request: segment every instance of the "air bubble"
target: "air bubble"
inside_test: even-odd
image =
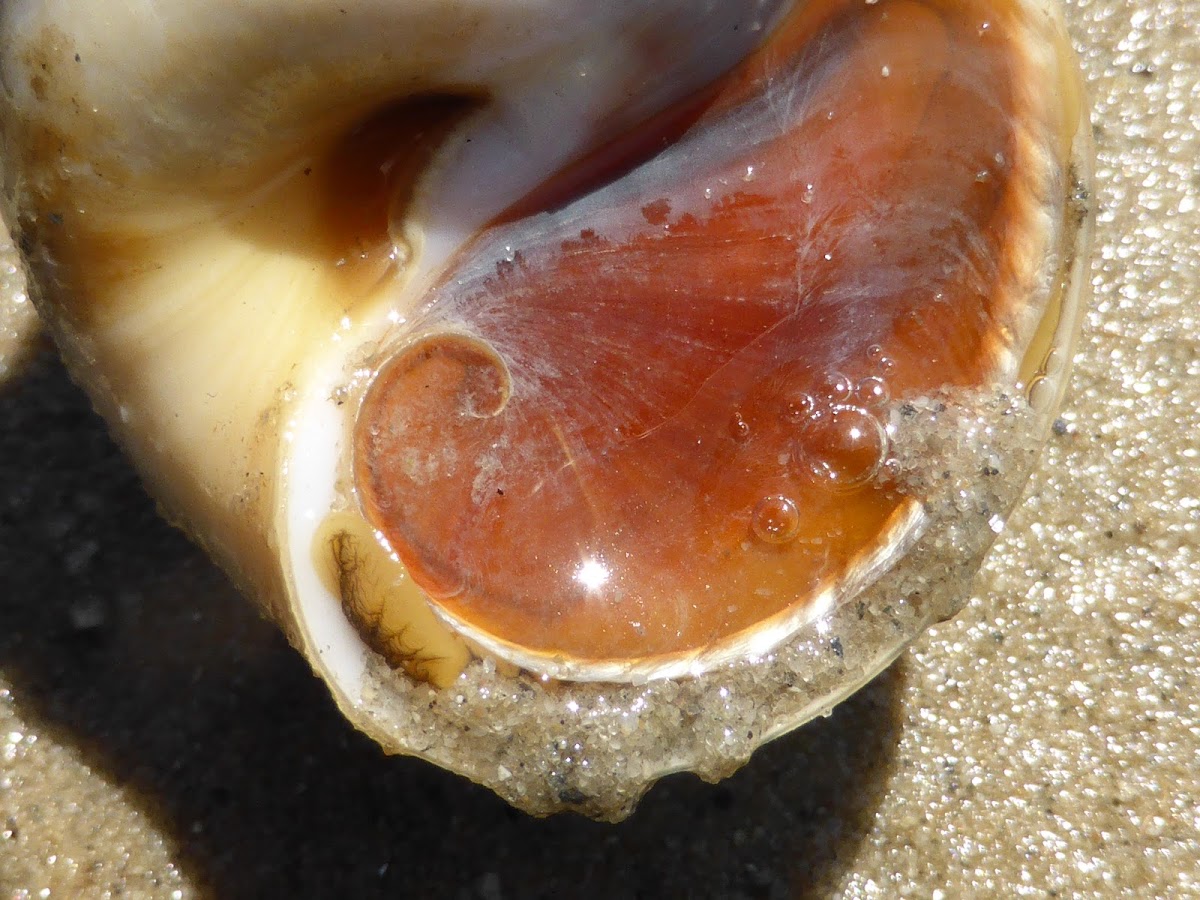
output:
[[[785,422],[792,424],[801,424],[808,421],[816,412],[817,406],[815,398],[805,392],[793,396],[785,403],[782,415]]]
[[[830,372],[825,375],[818,385],[817,393],[832,403],[842,403],[850,399],[854,386],[852,380],[846,375],[836,372]]]
[[[895,364],[894,360],[887,355],[883,347],[877,344],[873,344],[867,348],[867,355],[874,363],[877,370],[883,372],[887,372],[894,368]]]
[[[890,399],[890,390],[885,380],[876,376],[869,376],[859,381],[854,392],[855,400],[867,407],[878,409],[886,405]]]
[[[1030,382],[1027,394],[1030,405],[1036,412],[1047,413],[1055,404],[1057,397],[1058,384],[1055,379],[1049,378],[1039,375]]]
[[[1041,367],[1042,371],[1048,376],[1055,376],[1060,374],[1065,370],[1067,361],[1066,354],[1057,348],[1052,348],[1048,353]]]
[[[743,443],[749,439],[751,435],[751,427],[740,412],[735,412],[731,418],[729,425],[730,434],[736,442]]]
[[[848,405],[832,407],[813,418],[797,440],[796,457],[808,474],[831,490],[851,490],[870,482],[884,466],[889,448],[889,441],[882,423],[867,409]]]
[[[785,496],[777,495],[764,498],[755,506],[751,519],[751,528],[756,538],[766,543],[776,545],[786,544],[795,538],[799,530],[800,522],[799,512],[794,501]]]

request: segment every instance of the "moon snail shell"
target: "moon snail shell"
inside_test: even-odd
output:
[[[4,202],[22,242],[38,305],[70,366],[166,511],[258,600],[325,681],[348,719],[390,751],[421,756],[476,780],[534,814],[568,808],[619,819],[658,776],[685,768],[714,779],[734,770],[760,744],[825,711],[882,669],[928,624],[953,614],[1032,467],[1064,390],[1083,300],[1090,148],[1085,105],[1061,14],[1048,0],[768,0],[758,3],[409,2],[292,0],[95,2],[13,0],[0,11]]]

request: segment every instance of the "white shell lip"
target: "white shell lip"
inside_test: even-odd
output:
[[[340,379],[340,366],[333,364],[314,379],[318,389],[300,399],[285,438],[293,452],[287,456],[280,478],[285,504],[280,517],[281,536],[280,545],[287,563],[288,586],[295,600],[303,641],[315,655],[317,664],[329,675],[330,684],[350,703],[359,704],[369,651],[342,609],[341,599],[333,594],[318,575],[312,558],[318,529],[325,516],[339,503],[333,474],[339,471],[339,457],[343,454],[344,428],[331,394]]]

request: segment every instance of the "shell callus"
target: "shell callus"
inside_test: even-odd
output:
[[[1035,276],[1012,249],[1046,239],[1037,201],[1043,173],[1022,142],[1028,122],[1010,70],[1021,64],[1001,14],[983,4],[889,3],[865,7],[820,2],[793,12],[759,53],[701,94],[704,107],[667,148],[555,206],[501,219],[459,254],[367,392],[354,427],[355,480],[364,511],[449,622],[492,652],[537,671],[578,680],[667,676],[770,648],[866,579],[919,525],[918,505],[888,477],[889,413],[895,400],[1011,377],[1023,298]],[[662,123],[654,120],[628,146],[654,146]]]

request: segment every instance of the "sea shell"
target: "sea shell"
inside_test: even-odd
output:
[[[687,768],[714,779],[738,766],[756,746],[825,710],[884,667],[927,623],[952,614],[1027,476],[1066,385],[1087,244],[1088,127],[1069,43],[1057,10],[1045,0],[815,0],[805,3],[364,2],[78,3],[15,1],[0,10],[4,192],[44,314],[67,360],[162,505],[269,612],[326,682],[348,718],[390,751],[420,755],[484,783],[532,813],[567,808],[616,819],[662,774]]]

